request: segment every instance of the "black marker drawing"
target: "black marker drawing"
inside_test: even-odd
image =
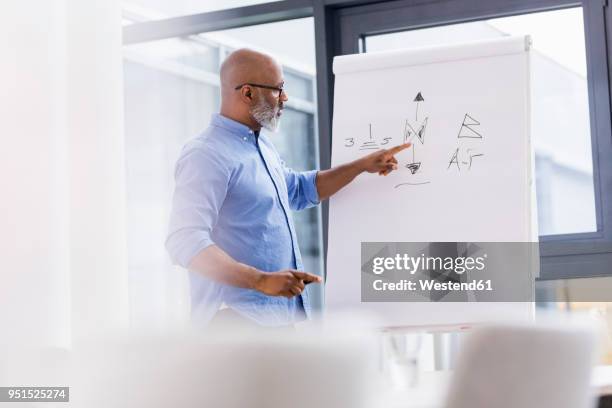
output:
[[[482,146],[483,135],[477,130],[482,123],[466,112],[457,135],[457,139],[479,139],[477,140],[458,142],[457,147],[453,150],[447,165],[447,170],[456,166],[458,172],[465,170],[470,171],[474,163],[474,158],[483,157],[484,154],[475,149],[465,147],[472,146]],[[421,92],[418,92],[412,102],[416,102],[415,113],[415,121],[411,123],[410,119],[405,119],[403,133],[403,143],[411,143],[412,153],[412,161],[404,165],[416,178],[411,178],[411,180],[417,180],[422,179],[421,175],[423,171],[422,161],[417,161],[416,148],[417,145],[425,146],[425,136],[428,124],[428,116],[425,116],[423,120],[419,122],[419,111],[420,103],[425,101]],[[385,137],[379,142],[373,137],[372,123],[369,123],[369,138],[359,145],[359,150],[377,150],[391,142],[393,137]],[[393,187],[396,188],[403,186],[428,184],[431,182],[426,180],[424,181],[399,183]],[[351,147],[355,145],[355,138],[344,138],[344,147]],[[408,174],[404,172],[400,174]]]
[[[428,117],[425,118],[420,124],[416,123],[414,128],[407,118],[405,121],[404,132],[404,143],[411,142],[412,144],[412,162],[405,165],[413,175],[421,169],[422,162],[416,160],[416,143],[415,136],[423,146],[425,142],[425,134],[428,122]],[[415,119],[418,123],[418,111],[420,102],[425,102],[421,92],[418,92],[413,101],[416,102],[415,115]]]
[[[468,169],[471,169],[472,165],[473,158],[476,157],[480,157],[485,155],[481,153],[474,154],[470,154],[470,150],[471,151],[474,149],[469,149],[467,150],[469,157],[469,165]]]
[[[423,182],[413,183],[407,182],[398,184],[393,187],[396,188],[407,185],[420,185],[429,184],[430,182],[431,181],[427,181]]]
[[[414,162],[413,160],[413,162],[406,165],[404,166],[410,170],[411,174],[415,174],[420,168],[421,164],[421,162]]]
[[[417,102],[415,118],[416,121],[418,121],[418,114],[419,102],[424,101],[424,99],[421,93],[422,92],[418,92],[418,93],[415,98],[414,101]]]
[[[372,124],[369,124],[369,140],[364,142],[360,147],[359,150],[377,150],[380,148],[379,147],[373,139],[372,136]]]
[[[415,135],[421,143],[424,144],[425,133],[428,121],[428,117],[427,116],[418,128],[417,132],[407,120],[405,121],[404,136],[404,144]]]
[[[463,120],[461,127],[458,134],[458,138],[475,138],[482,139],[482,135],[472,128],[475,126],[479,126],[480,122],[475,119],[467,113],[466,113]]]
[[[424,139],[426,127],[427,127],[428,117],[426,117],[422,123],[418,127],[418,131],[416,131],[406,118],[404,132],[404,143],[406,143],[412,136],[416,135],[419,139],[422,145],[424,143]],[[413,101],[416,102],[415,121],[418,122],[418,114],[419,106],[420,102],[425,102],[421,92],[418,92]]]
[[[448,170],[454,162],[456,165],[458,170],[460,171],[460,168],[458,160],[459,148],[457,148],[452,156],[450,161],[449,162],[447,169]]]
[[[410,123],[409,119],[405,119],[404,132],[404,143],[411,142],[412,144],[411,148],[412,152],[412,161],[404,166],[411,172],[412,176],[421,170],[422,162],[416,160],[416,138],[423,146],[425,143],[425,134],[428,122],[428,117],[425,117],[421,123],[418,123],[418,115],[420,102],[424,102],[423,94],[419,91],[412,102],[416,102],[415,115],[415,119],[416,123],[414,125]],[[395,186],[397,187],[403,185],[417,185],[430,183],[428,182],[412,183],[402,183]]]
[[[454,163],[459,171],[461,171],[462,164],[467,165],[467,169],[470,170],[472,166],[473,162],[473,158],[485,156],[483,153],[471,153],[472,149],[467,149],[466,152],[469,161],[463,160],[460,159],[460,148],[457,148],[453,153],[447,167],[447,171]]]
[[[404,134],[404,143],[409,142],[407,141],[412,140],[412,144],[411,148],[412,152],[412,162],[407,164],[406,167],[414,174],[420,169],[421,163],[416,161],[416,154],[415,152],[416,148],[416,144],[414,140],[414,135],[420,142],[423,146],[425,142],[425,131],[427,126],[428,118],[426,117],[421,125],[416,132],[408,120],[405,121]]]

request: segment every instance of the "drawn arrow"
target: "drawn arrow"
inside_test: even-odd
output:
[[[418,92],[418,93],[415,98],[414,101],[417,102],[416,112],[415,119],[416,120],[418,121],[418,113],[419,103],[422,101],[424,101],[424,99],[421,93],[422,92]]]

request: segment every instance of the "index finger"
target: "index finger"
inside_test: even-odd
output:
[[[394,155],[405,149],[409,148],[412,144],[409,142],[399,145],[398,145],[387,150],[388,155],[389,154]]]
[[[305,272],[295,271],[291,273],[297,278],[306,282],[304,283],[317,282],[321,282],[321,278],[319,276]]]

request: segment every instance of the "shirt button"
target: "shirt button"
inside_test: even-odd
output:
[[[246,141],[247,139],[247,137],[243,137],[243,140]]]
[[[249,130],[249,134],[253,134],[253,131],[251,130]]]

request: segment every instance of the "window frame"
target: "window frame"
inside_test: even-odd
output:
[[[610,79],[612,75],[612,12],[606,0],[490,0],[483,2],[476,0],[286,0],[128,25],[123,28],[123,45],[207,32],[314,16],[316,52],[316,89],[318,113],[319,162],[322,169],[329,168],[331,163],[331,135],[333,108],[333,80],[332,63],[335,56],[360,52],[360,43],[368,35],[466,22],[581,6],[583,10],[585,33],[594,183],[597,231],[593,232],[540,236],[541,269],[540,280],[612,276],[612,120],[610,112],[612,88]],[[323,254],[326,263],[327,248],[328,204],[324,201],[322,210]]]

